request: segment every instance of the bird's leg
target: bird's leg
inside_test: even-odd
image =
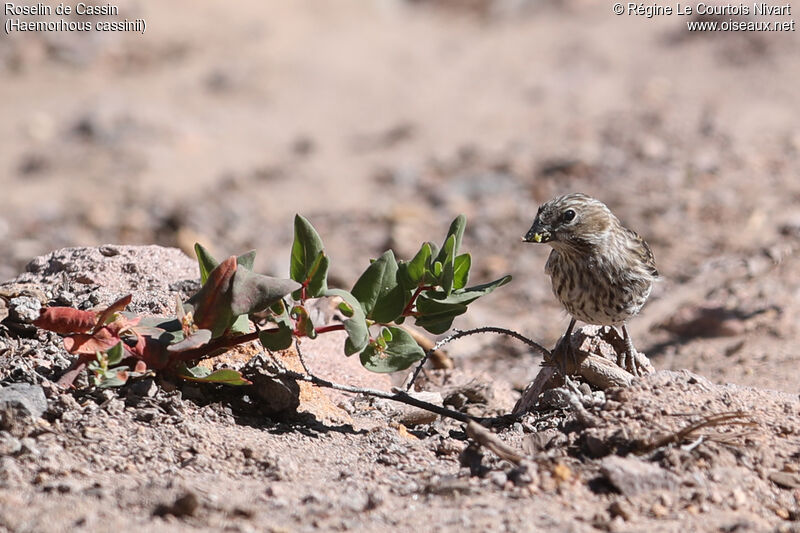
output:
[[[621,328],[626,345],[626,351],[618,357],[618,365],[627,370],[633,375],[638,377],[639,375],[636,361],[637,353],[630,336],[624,323]]]
[[[576,367],[577,363],[577,358],[570,341],[573,329],[576,322],[576,318],[572,318],[565,333],[557,345],[554,351],[554,354],[558,360],[558,367],[561,374],[565,377],[567,376],[567,357]]]

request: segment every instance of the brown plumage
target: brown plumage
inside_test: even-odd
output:
[[[577,319],[590,324],[621,326],[628,350],[620,359],[620,364],[636,374],[635,350],[624,323],[640,311],[650,294],[653,283],[658,276],[653,255],[648,245],[638,234],[622,225],[604,203],[581,193],[573,193],[550,200],[540,207],[532,226],[524,238],[526,242],[547,243],[553,247],[544,269],[551,278],[553,292],[573,318],[563,339],[567,342]],[[562,347],[568,350],[569,342]]]

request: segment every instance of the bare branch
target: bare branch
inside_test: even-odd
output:
[[[418,399],[406,392],[395,388],[392,393],[376,389],[357,387],[337,383],[309,374],[303,374],[289,370],[282,370],[274,374],[278,377],[285,377],[299,381],[311,383],[317,386],[357,394],[363,394],[395,401],[416,407],[450,418],[466,423],[472,421],[493,421],[495,418],[481,418],[475,417],[427,402]]]
[[[488,429],[471,420],[467,425],[466,432],[468,436],[481,445],[485,447],[502,459],[506,460],[518,466],[524,461],[524,456],[519,452],[502,441],[493,433]]]
[[[445,345],[455,340],[471,335],[483,333],[493,333],[505,335],[512,337],[530,346],[547,360],[551,360],[551,352],[536,342],[514,331],[504,328],[491,326],[487,326],[463,331],[456,329],[449,335],[441,339],[430,349],[426,351],[425,355],[416,368],[405,389],[410,391],[422,368],[427,361],[431,353],[441,348]]]

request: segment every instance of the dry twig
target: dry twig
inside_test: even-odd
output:
[[[502,459],[506,460],[518,466],[522,464],[525,458],[520,452],[503,442],[493,433],[488,429],[473,421],[469,421],[467,425],[466,432],[468,436],[479,444],[485,447]]]

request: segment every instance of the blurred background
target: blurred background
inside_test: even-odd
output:
[[[424,240],[441,241],[452,218],[463,212],[469,220],[464,247],[473,254],[473,282],[482,282],[510,272],[516,280],[475,305],[457,326],[495,325],[510,327],[551,346],[566,326],[567,317],[553,298],[543,267],[550,248],[520,243],[540,203],[558,194],[578,190],[598,197],[650,242],[663,277],[644,313],[630,324],[639,348],[648,353],[657,368],[691,368],[713,379],[798,391],[800,250],[800,59],[797,32],[687,32],[685,16],[642,17],[612,14],[612,3],[583,0],[430,0],[242,1],[231,4],[210,1],[120,2],[118,19],[145,19],[146,33],[34,32],[0,35],[0,282],[15,277],[33,257],[61,247],[121,243],[162,244],[187,250],[198,240],[220,256],[257,248],[260,272],[286,276],[294,212],[306,215],[321,233],[331,259],[331,284],[349,288],[370,259],[390,247],[407,259]],[[520,345],[495,338],[478,338],[453,346],[456,357],[523,386],[537,371],[536,362]]]

